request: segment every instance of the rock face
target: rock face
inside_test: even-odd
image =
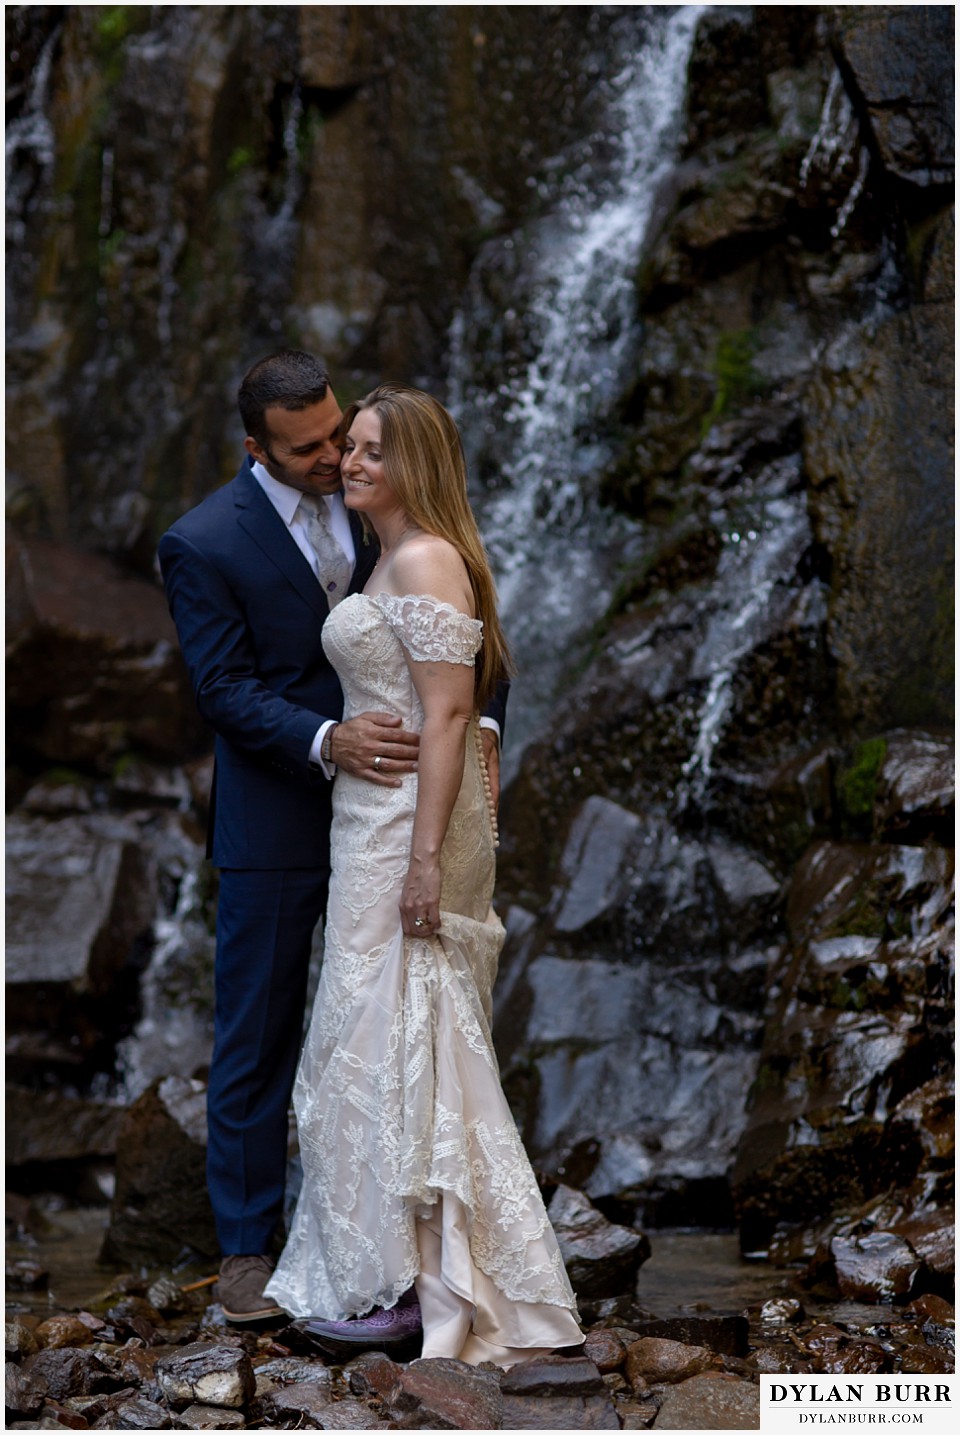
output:
[[[166,603],[154,584],[122,571],[102,556],[32,537],[7,542],[7,696],[11,721],[8,737],[16,747],[57,766],[79,766],[107,773],[133,750],[166,758],[182,755],[204,739]]]
[[[207,1193],[205,1171],[206,1149],[205,1090],[201,1082],[171,1076],[158,1081],[129,1109],[117,1137],[117,1182],[110,1223],[103,1246],[103,1259],[116,1262],[175,1261],[186,1250],[213,1257],[219,1250]],[[204,1402],[200,1394],[190,1397]]]

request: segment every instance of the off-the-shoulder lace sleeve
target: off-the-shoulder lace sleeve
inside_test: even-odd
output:
[[[374,599],[412,659],[416,661],[441,661],[473,666],[482,642],[482,621],[468,617],[449,604],[428,595],[410,595],[398,596],[380,593]]]

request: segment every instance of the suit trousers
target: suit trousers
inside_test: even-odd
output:
[[[221,870],[215,972],[215,1034],[208,1089],[208,1187],[222,1254],[265,1254],[282,1215],[286,1171],[289,1103],[300,1051],[313,931],[326,909],[329,868],[286,870]]]

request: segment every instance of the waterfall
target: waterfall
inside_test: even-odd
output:
[[[471,472],[496,476],[474,499],[497,579],[503,617],[519,670],[511,697],[509,765],[515,771],[522,752],[553,705],[558,679],[608,604],[623,566],[638,555],[644,542],[636,524],[600,509],[596,479],[611,455],[595,427],[610,415],[630,376],[640,342],[634,282],[658,188],[675,157],[691,42],[703,7],[686,6],[670,11],[639,6],[627,19],[626,61],[607,83],[607,126],[592,149],[607,157],[561,181],[551,212],[511,236],[490,241],[480,253],[451,331],[450,404],[462,427]],[[490,281],[507,272],[517,307],[504,309],[491,296],[500,286]],[[529,357],[513,359],[517,348]]]
[[[59,40],[62,27],[58,25],[51,32],[43,45],[27,86],[22,112],[7,124],[5,139],[5,207],[8,262],[6,280],[8,322],[15,312],[18,293],[17,277],[22,275],[27,212],[37,195],[42,192],[55,160],[55,141],[52,123],[48,117],[50,76],[54,51]]]

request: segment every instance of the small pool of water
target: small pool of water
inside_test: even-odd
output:
[[[652,1255],[640,1270],[636,1297],[641,1306],[659,1319],[696,1314],[736,1315],[773,1297],[795,1292],[794,1274],[761,1261],[746,1261],[740,1255],[737,1234],[683,1230],[650,1232]],[[119,1272],[97,1262],[109,1216],[107,1207],[79,1207],[45,1211],[45,1230],[36,1237],[7,1242],[7,1262],[32,1261],[48,1272],[47,1287],[37,1290],[6,1290],[7,1313],[19,1311],[39,1315],[96,1307],[111,1290]],[[855,1326],[869,1324],[877,1320],[877,1308],[844,1302],[821,1306],[802,1296],[807,1312],[824,1320],[841,1319]],[[184,1284],[213,1272],[209,1263],[176,1271],[176,1278]],[[159,1268],[149,1272],[150,1278],[170,1272]]]

